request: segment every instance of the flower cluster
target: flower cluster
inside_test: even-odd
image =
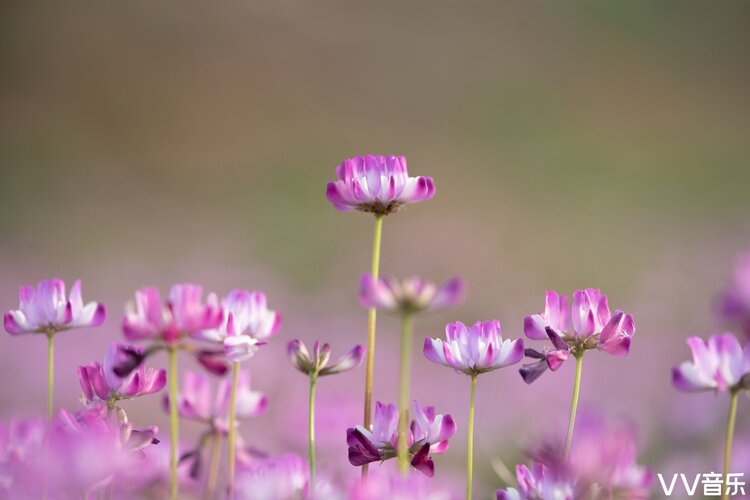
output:
[[[399,413],[396,405],[377,402],[372,431],[358,425],[347,430],[347,439],[349,460],[352,465],[360,466],[373,462],[379,462],[397,457],[398,425]],[[443,453],[448,449],[449,440],[456,432],[456,425],[451,415],[436,414],[434,407],[421,407],[415,399],[414,404],[414,418],[411,422],[407,443],[411,466],[430,477],[434,475],[434,463],[430,455]]]

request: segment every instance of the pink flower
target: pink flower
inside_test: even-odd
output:
[[[423,311],[434,311],[444,309],[454,305],[463,300],[465,293],[464,281],[459,278],[452,278],[439,286],[415,276],[401,280],[390,278],[373,279],[372,275],[364,274],[360,282],[360,302],[365,308],[374,307],[391,311],[400,311],[408,313]]]
[[[349,491],[348,500],[380,500],[384,499],[401,500],[447,500],[455,497],[448,492],[435,489],[429,480],[424,476],[411,474],[405,477],[398,475],[375,474],[372,470],[366,481],[357,480]]]
[[[750,338],[750,251],[740,256],[736,262],[732,276],[720,295],[718,307],[719,313],[725,318],[741,327],[745,334]]]
[[[731,391],[750,387],[750,343],[745,345],[744,351],[736,337],[728,332],[720,335],[712,335],[707,342],[697,337],[690,337],[687,342],[692,352],[693,361],[687,361],[673,368],[672,376],[673,384],[679,390],[692,392],[713,390],[723,392],[727,390]]]
[[[13,335],[36,333],[52,334],[57,332],[80,327],[97,326],[101,325],[106,319],[106,311],[103,304],[92,302],[84,305],[81,296],[81,285],[80,280],[76,281],[70,291],[70,296],[66,297],[65,283],[59,279],[39,281],[36,289],[30,285],[20,287],[19,298],[19,309],[8,311],[3,318],[6,331]]]
[[[45,422],[41,419],[30,419],[26,420],[12,420],[7,423],[0,422],[0,492],[8,492],[15,491],[19,487],[17,483],[22,471],[30,466],[37,458],[42,446],[46,430]],[[12,494],[7,498],[13,498]]]
[[[117,401],[123,399],[128,399],[157,392],[163,388],[166,382],[166,373],[164,369],[155,370],[150,367],[147,371],[143,364],[123,378],[115,373],[114,368],[123,362],[124,353],[123,349],[133,350],[142,354],[143,348],[113,343],[107,351],[104,358],[103,363],[93,362],[88,365],[78,367],[78,373],[79,381],[87,401],[92,402],[100,401],[112,405]]]
[[[135,300],[127,305],[122,327],[125,335],[130,341],[151,340],[159,340],[169,343],[175,343],[185,336],[218,327],[222,322],[223,314],[215,294],[209,294],[205,305],[202,300],[202,287],[191,284],[177,284],[170,289],[169,300],[163,304],[158,289],[146,287],[135,292]]]
[[[303,498],[308,481],[307,468],[300,457],[294,454],[286,454],[278,457],[261,459],[243,464],[237,478],[237,498],[269,499],[294,498]]]
[[[428,177],[408,177],[406,158],[394,156],[376,156],[368,155],[355,157],[345,161],[336,170],[338,180],[327,184],[327,196],[329,201],[340,211],[356,210],[384,215],[394,212],[405,204],[430,200],[436,194],[433,180]]]
[[[517,363],[524,357],[524,343],[522,339],[512,340],[503,339],[501,327],[498,320],[477,322],[470,328],[460,322],[446,324],[446,340],[426,338],[424,343],[423,352],[426,358],[431,361],[452,368],[468,375],[473,376]]]
[[[217,392],[212,391],[211,382],[207,376],[186,371],[183,381],[182,390],[177,399],[178,413],[182,418],[206,423],[222,433],[228,433],[228,424],[229,406],[231,391],[231,381],[224,379],[220,380]],[[236,417],[238,421],[262,415],[267,409],[268,402],[267,398],[263,393],[251,390],[249,372],[242,370],[239,375],[236,398]],[[165,395],[163,400],[165,411],[169,411],[169,396]]]
[[[377,461],[382,461],[397,457],[398,427],[399,416],[396,405],[377,402],[371,431],[359,425],[347,430],[348,458],[352,465],[358,466]],[[415,399],[414,404],[414,418],[411,423],[409,435],[407,439],[411,465],[429,477],[434,476],[434,464],[429,453],[440,454],[447,450],[450,438],[455,434],[457,427],[451,415],[436,414],[434,407],[422,408]]]
[[[349,351],[334,362],[329,365],[330,353],[330,345],[326,343],[321,346],[317,340],[314,344],[311,354],[305,345],[299,338],[288,342],[287,351],[289,356],[294,366],[300,371],[312,377],[317,377],[340,373],[353,369],[361,363],[364,351],[363,345],[356,345]]]
[[[281,317],[279,313],[268,309],[265,293],[257,292],[251,292],[244,290],[233,290],[220,302],[224,312],[223,322],[216,328],[193,333],[194,338],[222,345],[224,357],[232,361],[243,361],[249,359],[266,340],[277,333],[281,327]],[[216,355],[220,351],[209,351]],[[198,360],[205,362],[205,358]],[[211,371],[212,366],[207,366]]]
[[[540,351],[528,348],[525,355],[538,361],[526,364],[519,370],[526,383],[532,383],[548,368],[555,372],[571,354],[578,355],[590,349],[596,349],[618,356],[628,355],[632,337],[635,332],[635,324],[632,316],[619,310],[611,315],[607,297],[597,289],[575,290],[573,297],[573,305],[568,315],[568,298],[553,291],[546,292],[545,309],[543,313],[526,316],[524,323],[524,332],[530,340],[549,340],[553,347]]]

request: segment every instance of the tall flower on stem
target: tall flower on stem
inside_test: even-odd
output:
[[[5,330],[12,335],[35,334],[44,334],[48,340],[48,384],[47,415],[49,421],[52,417],[54,395],[54,351],[53,340],[56,333],[76,328],[101,325],[106,319],[105,305],[95,302],[83,304],[80,279],[75,282],[67,298],[65,284],[61,279],[41,280],[35,288],[29,285],[21,286],[19,294],[19,309],[6,312],[4,319]]]
[[[179,417],[204,424],[208,427],[201,435],[198,446],[194,449],[183,454],[181,460],[192,460],[190,470],[192,475],[197,477],[202,466],[203,451],[210,444],[209,468],[206,492],[209,497],[214,497],[218,478],[222,441],[230,433],[232,428],[229,421],[232,386],[228,380],[222,378],[217,389],[214,393],[207,375],[185,372],[183,380],[183,387],[176,400]],[[266,395],[251,389],[249,372],[241,370],[235,392],[235,420],[232,424],[236,431],[239,422],[262,415],[267,410],[268,402]],[[240,458],[244,461],[247,454],[238,432],[236,443]],[[171,406],[171,399],[165,395],[164,406],[168,412]]]
[[[236,464],[236,431],[234,423],[236,416],[236,396],[241,362],[251,358],[258,349],[258,346],[266,343],[268,338],[276,334],[281,328],[281,317],[279,313],[268,309],[266,295],[260,292],[234,289],[220,303],[224,311],[223,321],[217,328],[206,331],[197,332],[192,335],[194,338],[220,344],[221,348],[216,354],[221,354],[232,363],[232,380],[229,411],[229,434],[228,438],[229,456],[229,486],[230,498],[234,497]],[[211,351],[204,351],[204,365],[208,367],[212,365],[205,362],[205,358],[211,356]]]
[[[410,396],[410,371],[412,342],[413,318],[416,313],[442,310],[455,304],[463,299],[465,290],[464,282],[458,278],[453,278],[438,286],[415,276],[402,280],[391,278],[374,279],[371,274],[364,274],[360,283],[360,302],[364,307],[381,309],[401,315],[401,333],[399,399],[399,434],[398,449],[400,470],[404,476],[409,469],[407,437],[409,421],[408,408]]]
[[[316,491],[315,476],[315,391],[318,378],[324,376],[331,375],[351,370],[361,364],[363,353],[363,346],[357,345],[334,362],[329,364],[330,356],[330,345],[326,343],[322,345],[316,341],[311,352],[301,340],[295,339],[288,343],[287,350],[293,364],[298,370],[309,377],[309,404],[308,409],[309,425],[308,429],[309,443],[309,494],[314,497]]]
[[[725,439],[723,468],[725,487],[722,493],[723,500],[729,498],[727,482],[729,478],[733,438],[739,393],[745,390],[750,390],[750,342],[743,349],[735,336],[730,333],[712,335],[707,342],[697,337],[690,337],[687,342],[692,352],[693,360],[684,362],[673,368],[672,377],[674,387],[681,391],[692,392],[710,391],[719,392],[728,392],[730,396],[730,406]]]
[[[113,369],[113,372],[122,377],[126,376],[141,364],[146,357],[160,350],[166,350],[169,358],[168,376],[170,400],[170,472],[169,499],[175,499],[178,494],[178,479],[177,474],[179,429],[176,396],[178,391],[177,380],[177,351],[187,347],[185,341],[188,336],[204,330],[216,328],[222,323],[223,313],[214,294],[210,294],[204,304],[202,297],[202,287],[191,284],[179,284],[172,287],[167,301],[163,303],[158,289],[146,287],[135,292],[135,301],[127,305],[122,326],[124,334],[131,341],[151,341],[150,345],[143,351],[125,348],[121,350],[128,358]]]
[[[327,184],[326,196],[336,209],[342,211],[359,211],[373,213],[375,217],[375,224],[371,268],[370,272],[373,278],[377,279],[379,272],[381,240],[383,217],[396,211],[406,204],[421,202],[431,199],[435,193],[434,181],[428,177],[408,177],[406,157],[390,155],[386,156],[365,155],[345,160],[336,170],[337,180]],[[366,363],[364,406],[364,425],[369,428],[371,420],[371,413],[376,323],[376,308],[370,307],[368,313],[368,329]],[[367,467],[362,467],[363,478],[367,473]]]
[[[373,427],[369,429],[362,426],[356,426],[347,430],[348,457],[351,464],[355,466],[365,466],[372,462],[383,461],[397,457],[398,429],[399,414],[396,405],[377,402]],[[449,440],[455,433],[457,428],[451,415],[437,414],[434,407],[422,407],[414,400],[414,418],[409,426],[408,449],[411,466],[429,477],[434,476],[434,463],[429,453],[440,454],[448,450]]]
[[[597,289],[590,288],[574,291],[572,308],[569,316],[567,297],[552,291],[546,292],[545,313],[526,316],[524,323],[524,332],[530,340],[549,340],[553,346],[540,352],[534,349],[527,349],[525,355],[537,361],[523,365],[519,371],[525,382],[529,384],[536,380],[548,368],[554,372],[572,355],[576,361],[576,368],[569,422],[563,454],[565,460],[568,456],[575,423],[580,391],[583,357],[586,351],[596,349],[617,356],[624,356],[628,354],[632,337],[635,332],[635,324],[632,316],[619,310],[611,315],[608,303],[608,298]]]
[[[522,339],[513,340],[503,339],[499,320],[479,322],[469,327],[460,322],[446,324],[446,340],[425,338],[423,353],[429,361],[452,368],[471,377],[468,432],[466,499],[470,499],[472,494],[473,459],[473,442],[476,386],[478,375],[520,362],[524,355],[524,343]]]

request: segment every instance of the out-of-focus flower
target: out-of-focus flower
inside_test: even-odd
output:
[[[42,446],[46,428],[45,422],[41,419],[29,419],[25,420],[12,420],[6,423],[0,422],[0,492],[8,492],[13,491],[18,487],[17,478],[21,475],[21,471],[35,461]]]
[[[460,322],[446,324],[446,340],[426,338],[424,343],[423,352],[427,360],[453,368],[468,375],[473,376],[517,363],[524,357],[524,343],[522,339],[513,340],[503,339],[501,327],[498,320],[478,322],[469,327]]]
[[[298,455],[292,454],[286,454],[278,457],[262,459],[242,464],[237,477],[236,491],[238,498],[243,498],[255,500],[270,500],[302,497],[305,491],[308,482],[307,469]]]
[[[216,328],[222,323],[223,313],[215,294],[209,294],[205,303],[202,299],[202,286],[189,284],[176,284],[170,290],[168,302],[163,303],[158,289],[146,287],[135,292],[135,300],[127,305],[122,326],[125,337],[132,341],[159,340],[168,343],[175,343],[185,336]]]
[[[516,468],[516,473],[518,489],[510,487],[504,490],[498,490],[496,493],[496,500],[574,500],[574,486],[563,478],[552,477],[547,467],[540,463],[534,463],[530,468],[525,465],[518,465]]]
[[[722,291],[719,297],[718,310],[721,315],[729,321],[734,323],[741,328],[745,335],[750,336],[750,251],[739,257],[735,265],[732,276]]]
[[[78,367],[78,373],[79,381],[85,397],[88,402],[100,401],[106,403],[111,409],[120,399],[128,399],[157,392],[161,390],[166,384],[166,372],[163,368],[156,370],[152,368],[147,369],[142,365],[125,377],[120,377],[114,372],[114,368],[120,364],[126,355],[123,350],[125,348],[134,350],[142,353],[144,349],[134,346],[125,346],[114,342],[107,351],[104,358],[103,363],[93,362],[88,365]]]
[[[233,290],[220,302],[224,312],[223,322],[216,328],[192,333],[194,338],[221,345],[220,350],[204,350],[199,353],[198,359],[201,364],[211,372],[220,375],[226,372],[228,366],[222,362],[222,358],[231,361],[245,361],[254,355],[260,345],[265,344],[268,338],[276,334],[281,328],[281,317],[279,313],[268,309],[266,295],[260,292],[251,292],[244,290]]]
[[[528,383],[535,381],[547,368],[555,372],[571,355],[578,356],[587,350],[596,349],[618,356],[624,356],[628,354],[632,337],[635,332],[635,324],[632,316],[619,310],[611,315],[608,303],[608,298],[597,289],[575,290],[570,316],[568,312],[568,298],[553,291],[546,292],[545,309],[544,313],[527,316],[524,321],[524,332],[530,340],[549,340],[552,346],[541,351],[527,348],[525,355],[537,361],[525,365],[519,370],[522,377]]]
[[[106,310],[103,304],[91,302],[84,305],[81,295],[81,285],[80,280],[75,281],[67,298],[65,284],[61,279],[41,280],[35,288],[29,285],[21,286],[19,294],[19,309],[8,311],[3,318],[6,331],[13,335],[17,335],[33,333],[53,334],[57,332],[75,328],[101,325],[106,320]]]
[[[305,344],[300,339],[296,339],[289,342],[287,346],[287,352],[293,364],[298,370],[307,375],[315,378],[323,376],[335,374],[347,371],[359,366],[362,360],[364,349],[362,345],[356,345],[352,349],[329,365],[330,355],[330,345],[326,343],[321,346],[316,340],[311,353]]]
[[[328,183],[326,195],[329,201],[340,211],[358,210],[383,215],[395,212],[405,204],[421,202],[431,199],[435,193],[435,186],[431,177],[408,177],[406,158],[392,155],[384,156],[365,155],[345,160],[336,170],[338,180]]]
[[[360,302],[365,308],[374,307],[390,311],[398,311],[404,313],[413,313],[423,311],[434,311],[447,308],[463,300],[465,293],[464,281],[459,278],[452,278],[439,286],[415,276],[401,280],[394,278],[386,278],[374,279],[371,274],[364,274],[360,282]]]
[[[521,465],[516,468],[518,489],[510,488],[497,493],[497,499],[520,500],[535,500],[553,498],[567,499],[584,498],[600,499],[621,498],[630,500],[647,499],[653,481],[652,472],[637,464],[636,432],[632,425],[622,421],[606,419],[596,413],[583,413],[578,421],[580,431],[575,435],[567,462],[562,460],[561,443],[557,440],[546,440],[532,447],[530,454],[533,460],[532,465],[528,467]]]
[[[735,336],[730,333],[725,333],[718,335],[712,335],[707,342],[697,337],[690,337],[687,342],[692,352],[693,361],[686,361],[673,368],[672,376],[673,384],[677,389],[690,392],[711,390],[724,392],[746,388],[750,388],[750,343],[746,344],[744,350]]]
[[[183,381],[182,390],[177,399],[179,415],[183,418],[206,423],[222,433],[228,433],[228,419],[231,390],[231,382],[222,378],[215,394],[212,389],[211,382],[207,376],[186,371]],[[267,398],[263,393],[251,390],[249,372],[242,370],[239,375],[236,399],[236,415],[238,420],[244,420],[262,415],[267,409],[268,402]],[[169,411],[169,396],[165,395],[163,402],[165,411]]]
[[[398,429],[399,414],[396,405],[376,402],[372,432],[359,425],[347,430],[348,457],[351,465],[358,466],[377,461],[382,461],[397,457]],[[429,477],[434,476],[434,465],[430,453],[440,454],[447,450],[450,438],[455,434],[457,427],[451,415],[436,414],[434,407],[422,407],[414,400],[414,415],[407,438],[409,456],[411,465]]]
[[[386,498],[392,500],[449,500],[455,497],[448,492],[434,487],[432,482],[423,476],[414,474],[404,477],[400,475],[378,474],[371,472],[367,481],[356,481],[349,492],[348,500],[380,500]]]

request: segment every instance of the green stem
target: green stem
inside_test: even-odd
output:
[[[364,401],[364,427],[369,430],[371,422],[371,411],[373,384],[374,359],[376,324],[376,310],[374,307],[369,309],[368,314],[368,331],[366,357],[365,390]],[[377,279],[379,274],[380,254],[383,220],[383,214],[375,214],[375,224],[372,255],[371,272],[373,279]],[[368,464],[362,466],[362,479],[366,478],[368,471]]]
[[[470,500],[472,496],[473,460],[474,425],[475,413],[475,400],[477,379],[478,375],[471,375],[471,383],[470,400],[468,422],[468,441],[467,466],[466,500]]]
[[[727,500],[729,497],[729,487],[728,482],[729,478],[731,457],[732,445],[737,409],[738,398],[739,390],[731,390],[730,408],[727,425],[724,450],[723,472],[724,474],[724,487],[722,493],[722,500]]]
[[[400,471],[405,476],[408,472],[409,465],[408,454],[408,443],[407,439],[409,422],[408,412],[409,406],[410,378],[410,369],[412,338],[412,314],[408,312],[404,312],[402,316],[401,346],[400,361],[399,407],[399,416],[398,452]]]
[[[206,497],[210,499],[214,498],[216,488],[218,480],[222,442],[223,441],[221,432],[217,431],[214,431],[212,438],[210,457],[209,475],[208,476],[206,492]]]
[[[569,455],[576,418],[578,404],[580,393],[580,389],[582,370],[582,365],[583,353],[575,354],[576,362],[576,368],[572,400],[570,410],[569,421],[563,453],[563,458],[564,462],[567,462]]]
[[[310,377],[309,406],[308,410],[309,414],[309,425],[308,429],[309,437],[309,488],[311,497],[315,497],[315,471],[316,467],[315,462],[315,392],[317,380],[317,377],[314,375]]]
[[[54,392],[54,347],[53,343],[54,333],[47,333],[48,343],[48,386],[47,409],[48,422],[51,422],[53,414]]]
[[[239,377],[239,373],[240,363],[235,361],[233,365],[232,385],[231,389],[229,415],[229,433],[228,437],[229,457],[229,499],[234,500],[235,487],[236,453],[236,396]]]
[[[170,467],[169,498],[172,500],[176,499],[178,495],[178,479],[177,475],[178,455],[178,443],[179,437],[177,404],[178,390],[177,379],[178,375],[177,368],[176,347],[170,346],[168,349],[168,357],[169,363],[168,367],[170,414]]]

